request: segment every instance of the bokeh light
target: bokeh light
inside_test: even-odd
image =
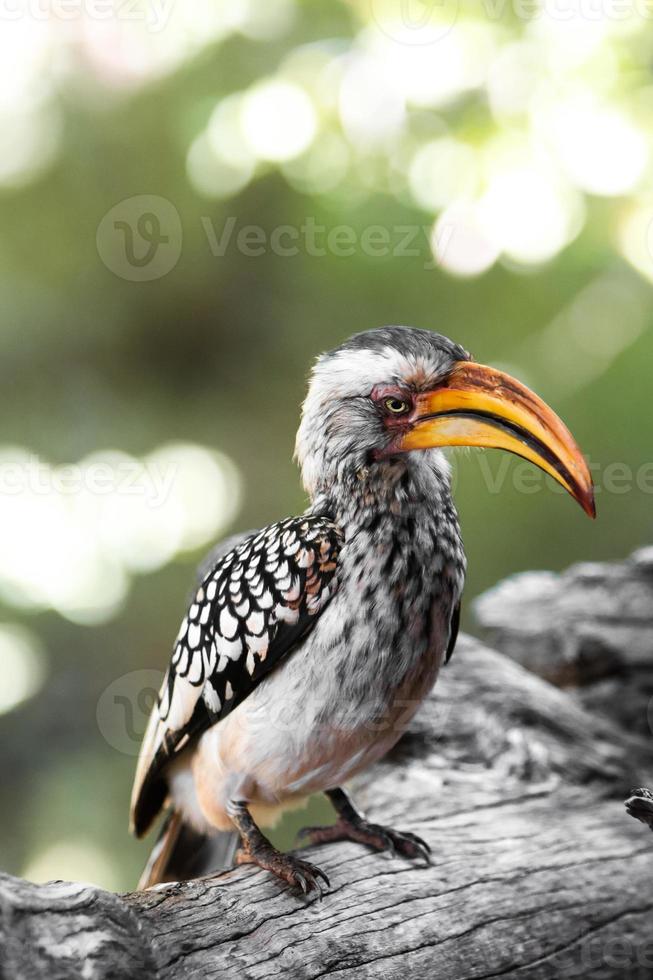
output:
[[[161,447],[140,460],[121,452],[97,452],[75,465],[56,467],[23,450],[6,448],[0,452],[0,536],[4,542],[0,554],[0,595],[15,604],[36,609],[51,608],[80,625],[103,622],[116,615],[128,593],[131,574],[158,569],[178,554],[208,544],[236,515],[240,500],[239,480],[234,465],[225,456],[196,445],[176,444]]]
[[[624,256],[641,275],[653,283],[653,201],[640,200],[633,203],[622,216],[617,231],[618,244]]]
[[[3,673],[3,680],[0,686],[0,714],[7,712],[39,692],[46,678],[47,671],[46,660],[42,646],[37,636],[30,630],[20,624],[0,623],[0,661]]]
[[[301,193],[331,194],[339,189],[352,199],[358,192],[391,191],[401,198],[408,184],[413,201],[427,213],[439,215],[451,206],[468,243],[438,265],[455,275],[480,275],[492,267],[489,249],[479,243],[487,238],[504,258],[528,267],[559,255],[582,230],[587,217],[582,195],[616,197],[645,189],[651,158],[650,135],[636,85],[623,83],[629,72],[636,81],[652,23],[643,11],[607,1],[590,12],[581,4],[542,3],[512,17],[506,7],[478,8],[448,0],[417,13],[398,0],[351,5],[360,27],[349,36],[288,47],[274,72],[222,97],[187,144],[186,176],[196,193],[219,201],[232,198],[275,165]],[[62,118],[57,93],[89,71],[99,86],[130,91],[176,71],[212,46],[217,51],[238,36],[255,45],[286,37],[301,16],[295,0],[278,0],[262,5],[249,0],[182,0],[170,5],[136,4],[129,19],[117,0],[107,16],[99,17],[82,5],[76,18],[60,16],[54,6],[41,17],[19,16],[6,23],[0,43],[0,131],[11,136],[0,142],[0,184],[20,185],[36,179],[54,163],[61,148]],[[451,116],[452,128],[420,136],[420,115],[434,110]],[[528,163],[506,159],[487,173],[484,163],[504,137]],[[459,131],[471,98],[489,107],[490,119],[477,115]],[[384,159],[391,145],[394,170],[391,180]]]
[[[388,75],[382,56],[356,52],[347,60],[339,91],[339,110],[344,132],[354,145],[373,148],[386,146],[400,134],[404,124],[405,106],[401,91],[393,82],[392,77]]]
[[[558,156],[571,181],[584,190],[593,194],[610,196],[624,194],[634,189],[642,177],[649,158],[649,148],[646,136],[626,115],[615,107],[598,105],[592,97],[579,96],[557,105],[553,113],[552,128]]]
[[[456,200],[465,199],[475,194],[479,186],[480,178],[477,155],[472,147],[460,141],[446,137],[422,145],[414,156],[409,168],[409,182],[413,196],[418,204],[428,210],[438,211]]]
[[[455,275],[463,277],[477,276],[491,268],[500,255],[500,250],[488,235],[479,214],[478,208],[473,202],[456,202],[441,213],[434,226],[431,237],[431,246],[434,258],[438,266]]]
[[[528,165],[502,169],[490,179],[487,189],[479,203],[479,219],[488,236],[505,255],[519,263],[534,264],[551,259],[569,242],[580,227],[581,205],[571,189],[567,188],[544,170]]]
[[[207,134],[203,133],[194,140],[189,149],[187,159],[187,173],[190,183],[199,194],[212,198],[229,198],[238,193],[248,184],[254,174],[255,164],[253,159],[248,160],[244,158],[237,160],[226,151],[216,150],[214,141],[209,140]],[[228,148],[229,142],[225,140],[224,146]]]
[[[315,136],[317,124],[315,111],[309,98],[299,86],[282,80],[270,80],[255,87],[244,96],[242,108],[242,127],[244,135],[253,152],[263,160],[281,162],[293,159],[306,150]]]

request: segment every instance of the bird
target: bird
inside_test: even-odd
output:
[[[302,836],[313,844],[350,839],[378,851],[389,849],[410,860],[430,860],[431,846],[412,831],[395,829],[367,820],[344,787],[354,776],[378,761],[395,745],[453,653],[458,629],[466,563],[445,448],[463,446],[504,449],[533,462],[565,488],[591,518],[595,516],[593,484],[585,459],[565,424],[536,394],[505,372],[476,362],[462,346],[431,330],[389,325],[360,332],[315,360],[296,438],[295,454],[308,500],[304,513],[228,539],[214,551],[202,570],[174,645],[171,661],[144,735],[131,800],[131,830],[141,838],[164,810],[163,827],[138,887],[195,876],[208,856],[222,868],[249,863],[267,870],[296,892],[323,894],[331,885],[323,870],[296,854],[279,851],[264,833],[285,810],[302,805],[311,794],[325,792],[337,815],[333,826],[307,828]]]

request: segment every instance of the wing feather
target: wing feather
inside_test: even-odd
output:
[[[166,800],[167,791],[164,770],[169,760],[186,746],[190,740],[226,716],[251,693],[270,670],[308,633],[337,588],[337,558],[342,539],[339,529],[325,517],[288,518],[252,534],[226,552],[222,551],[206,572],[191,602],[176,640],[173,655],[141,747],[132,796],[131,826],[138,836],[144,834]]]

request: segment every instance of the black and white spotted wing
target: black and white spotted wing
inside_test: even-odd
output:
[[[288,518],[251,535],[219,559],[202,580],[181,627],[157,707],[153,711],[143,743],[134,787],[132,818],[136,832],[143,834],[163,803],[166,794],[161,772],[167,761],[193,737],[227,715],[294,646],[309,631],[337,588],[337,558],[342,539],[338,528],[325,517]]]

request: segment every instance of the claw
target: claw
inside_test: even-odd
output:
[[[415,856],[408,853],[411,851],[417,851],[417,856],[422,857],[429,865],[431,862],[431,848],[426,842],[417,835],[411,832],[394,832],[399,843],[403,843],[404,847],[399,849],[411,856]]]
[[[314,890],[318,891],[320,900],[325,892],[319,879],[322,879],[328,888],[330,887],[329,879],[321,869],[310,863],[290,855],[281,853],[270,845],[264,845],[248,851],[240,852],[237,863],[253,863],[266,870],[270,871],[287,884],[300,890],[305,895]]]
[[[324,882],[329,889],[330,887],[330,881],[327,875],[320,868],[313,866],[314,871],[317,877],[321,878]]]
[[[402,832],[401,836],[406,838],[415,844],[419,847],[424,849],[429,853],[431,853],[431,849],[427,842],[425,841],[417,835],[411,832]]]
[[[377,824],[369,823],[363,819],[346,819],[341,816],[335,825],[324,827],[305,827],[296,834],[301,839],[307,839],[315,844],[347,839],[368,845],[376,850],[389,852],[391,856],[401,855],[411,858],[422,858],[427,864],[431,864],[431,848],[424,840],[414,833],[396,831]]]
[[[326,874],[318,867],[307,862],[302,862],[303,866],[308,870],[312,883],[320,892],[322,895],[322,888],[320,882],[320,878],[329,889],[330,885],[330,881]]]
[[[320,880],[321,879],[329,889],[330,885],[330,881],[324,872],[319,868],[309,862],[301,861],[300,859],[288,857],[287,859],[290,864],[292,869],[289,876],[293,880],[289,881],[299,886],[304,894],[308,894],[311,890],[316,890],[319,894],[320,901],[325,893]]]

